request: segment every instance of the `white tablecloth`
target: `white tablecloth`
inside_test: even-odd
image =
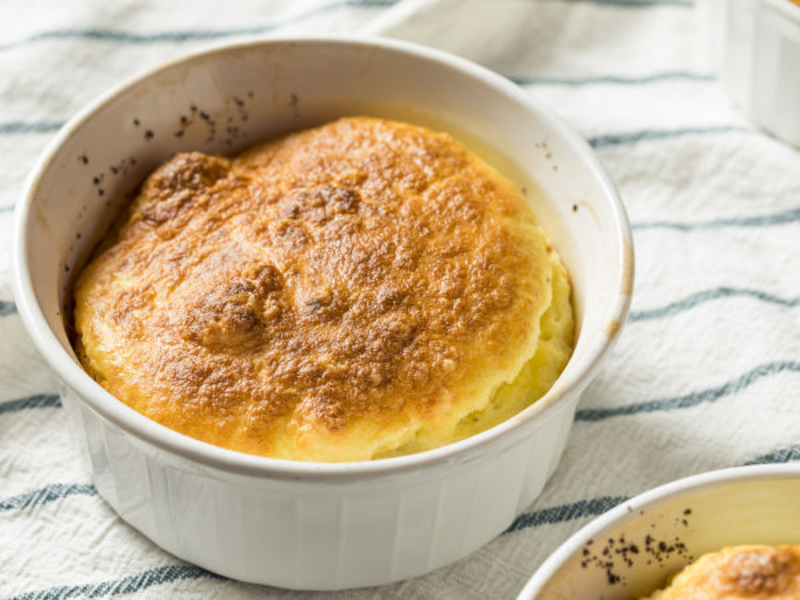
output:
[[[25,177],[56,130],[89,100],[131,75],[173,57],[214,44],[279,33],[364,33],[388,35],[435,46],[470,58],[513,79],[547,103],[590,140],[620,188],[635,229],[637,275],[632,317],[612,355],[584,396],[563,462],[541,497],[500,537],[464,560],[423,577],[387,587],[334,594],[330,598],[510,598],[518,592],[538,565],[574,530],[624,498],[676,478],[724,466],[800,460],[800,152],[760,132],[733,109],[710,70],[697,11],[685,0],[488,1],[402,0],[290,2],[286,0],[222,2],[211,0],[87,2],[3,0],[0,10],[0,396],[0,597],[49,599],[104,596],[236,598],[303,595],[221,579],[164,553],[120,520],[97,495],[79,455],[71,443],[51,375],[34,350],[14,309],[9,276],[13,210]]]

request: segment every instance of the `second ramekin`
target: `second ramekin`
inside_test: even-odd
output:
[[[542,564],[516,600],[628,600],[646,596],[665,585],[668,577],[705,553],[715,552],[727,546],[758,544],[771,545],[800,544],[800,464],[739,467],[709,472],[668,483],[622,503],[590,523],[571,537]]]
[[[57,135],[32,177],[17,212],[15,248],[15,291],[20,313],[40,352],[62,381],[62,397],[90,463],[97,490],[125,520],[163,548],[184,559],[235,579],[299,589],[335,589],[383,584],[419,575],[465,556],[501,533],[539,494],[562,454],[578,399],[619,332],[629,308],[634,270],[629,222],[615,190],[587,144],[548,110],[499,75],[447,54],[402,42],[328,38],[324,39],[276,39],[222,47],[173,62],[126,83],[83,111]],[[112,397],[79,367],[64,327],[70,281],[129,194],[153,167],[179,151],[234,152],[273,135],[358,113],[402,119],[446,130],[469,143],[515,181],[532,204],[565,260],[572,277],[579,330],[575,352],[563,375],[542,400],[497,427],[453,445],[418,454],[363,463],[331,464],[283,461],[233,452],[189,438],[149,420]]]
[[[800,5],[790,0],[705,0],[717,72],[721,82],[737,106],[767,131],[789,143],[800,146]]]

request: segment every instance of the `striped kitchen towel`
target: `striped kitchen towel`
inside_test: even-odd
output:
[[[589,140],[619,186],[633,222],[638,266],[633,312],[619,343],[581,403],[563,462],[541,497],[499,538],[466,559],[426,576],[383,588],[329,594],[330,598],[512,598],[546,557],[572,532],[625,498],[675,478],[725,466],[800,460],[800,196],[800,152],[762,133],[733,109],[708,66],[699,14],[688,0],[541,0],[537,1],[373,0],[272,1],[150,0],[59,2],[52,0],[4,0],[0,8],[0,313],[0,597],[48,599],[113,596],[235,598],[307,595],[229,581],[173,558],[130,528],[99,498],[69,436],[52,378],[27,338],[12,302],[9,268],[13,210],[25,177],[56,130],[85,103],[130,75],[170,58],[214,44],[280,33],[364,33],[385,35],[432,45],[472,59],[512,79],[550,105]]]

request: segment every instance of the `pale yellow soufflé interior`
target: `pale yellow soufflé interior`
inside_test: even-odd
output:
[[[361,461],[428,450],[473,435],[510,417],[544,395],[564,369],[573,349],[574,325],[569,275],[517,188],[450,136],[403,123],[366,117],[350,117],[264,143],[232,158],[182,152],[154,170],[80,275],[75,286],[76,349],[84,368],[112,395],[158,423],[208,443],[251,454],[305,461]]]
[[[665,587],[643,600],[797,600],[800,596],[800,545],[771,546],[760,545],[729,546],[716,552],[705,554],[676,574]]]

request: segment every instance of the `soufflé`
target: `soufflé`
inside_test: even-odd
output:
[[[75,347],[85,369],[111,394],[148,418],[191,437],[236,451],[277,458],[310,461],[360,461],[424,451],[465,438],[507,419],[541,397],[563,371],[573,348],[574,326],[569,277],[559,257],[516,188],[453,138],[414,125],[354,116],[270,141],[231,159],[194,152],[178,154],[155,170],[92,256],[75,284]]]
[[[797,600],[800,596],[800,546],[780,546],[749,545],[729,547],[704,555],[678,573],[664,589],[656,592],[646,600]]]

